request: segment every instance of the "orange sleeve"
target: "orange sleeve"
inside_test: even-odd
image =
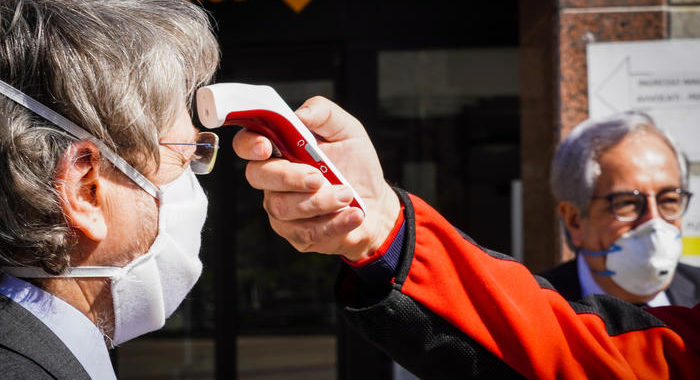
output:
[[[632,379],[696,378],[700,372],[700,357],[697,343],[700,321],[698,309],[678,308],[648,312],[637,307],[607,296],[588,297],[576,303],[569,303],[550,287],[546,281],[532,274],[520,263],[507,256],[483,249],[451,225],[427,204],[417,197],[400,193],[406,208],[407,235],[403,254],[393,287],[401,295],[391,295],[381,302],[389,303],[393,299],[404,296],[414,301],[436,318],[447,322],[463,335],[460,339],[480,346],[523,376],[532,379]],[[390,337],[380,344],[391,355],[393,349]],[[391,323],[404,324],[401,316],[391,316]],[[406,347],[400,347],[401,355],[410,366],[411,359],[406,359]],[[367,322],[365,329],[382,328]],[[350,313],[369,309],[349,308]],[[408,331],[414,327],[408,325],[401,329]],[[675,324],[667,324],[662,320],[673,320]]]

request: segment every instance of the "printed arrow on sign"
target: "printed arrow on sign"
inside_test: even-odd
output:
[[[629,89],[629,57],[626,57],[617,65],[599,85],[594,92],[597,99],[603,104],[608,107],[610,111],[615,113],[630,108],[628,103],[629,95],[628,91]]]
[[[605,79],[601,81],[594,91],[594,96],[612,112],[618,112],[630,109],[646,110],[659,108],[678,107],[684,108],[700,106],[700,72],[674,72],[666,73],[634,72],[631,68],[631,60],[628,55],[617,65],[611,71]]]

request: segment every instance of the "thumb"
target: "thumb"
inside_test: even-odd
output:
[[[332,142],[344,140],[365,135],[364,129],[361,123],[355,118],[333,102],[321,96],[316,96],[307,100],[295,113],[299,118],[307,127],[311,131],[326,142]]]

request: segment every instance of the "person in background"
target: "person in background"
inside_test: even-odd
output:
[[[380,163],[368,135],[360,122],[327,99],[314,97],[295,111],[308,128],[319,137],[320,146],[364,201],[367,212],[349,206],[353,195],[346,186],[328,184],[314,167],[272,157],[272,143],[264,137],[244,129],[234,136],[234,151],[248,162],[245,175],[251,186],[264,192],[263,204],[273,230],[302,252],[316,252],[343,257],[344,265],[338,280],[337,295],[341,313],[350,324],[405,368],[421,378],[431,379],[474,378],[514,378],[549,379],[696,378],[700,370],[700,304],[693,308],[679,307],[640,308],[613,297],[595,295],[576,302],[568,302],[543,278],[533,275],[520,263],[507,256],[483,248],[453,226],[421,199],[400,189],[392,189],[384,179]]]
[[[627,112],[599,120],[590,120],[579,125],[558,146],[552,163],[551,188],[558,202],[558,210],[568,244],[576,254],[576,259],[564,263],[542,274],[567,300],[576,300],[591,294],[607,294],[635,304],[655,306],[674,305],[692,306],[700,302],[700,268],[681,263],[682,243],[681,237],[682,217],[693,195],[688,190],[688,171],[685,158],[680,149],[667,134],[659,129],[648,115],[636,112]]]
[[[203,267],[199,258],[200,235],[207,211],[207,199],[194,174],[203,174],[211,170],[218,149],[216,135],[196,131],[188,111],[195,88],[209,81],[218,65],[219,49],[206,14],[197,6],[185,0],[3,0],[0,9],[0,379],[115,379],[107,349],[163,326],[197,280]]]

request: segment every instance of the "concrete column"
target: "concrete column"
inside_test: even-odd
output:
[[[670,0],[669,13],[669,37],[673,39],[682,38],[700,38],[700,0]]]

